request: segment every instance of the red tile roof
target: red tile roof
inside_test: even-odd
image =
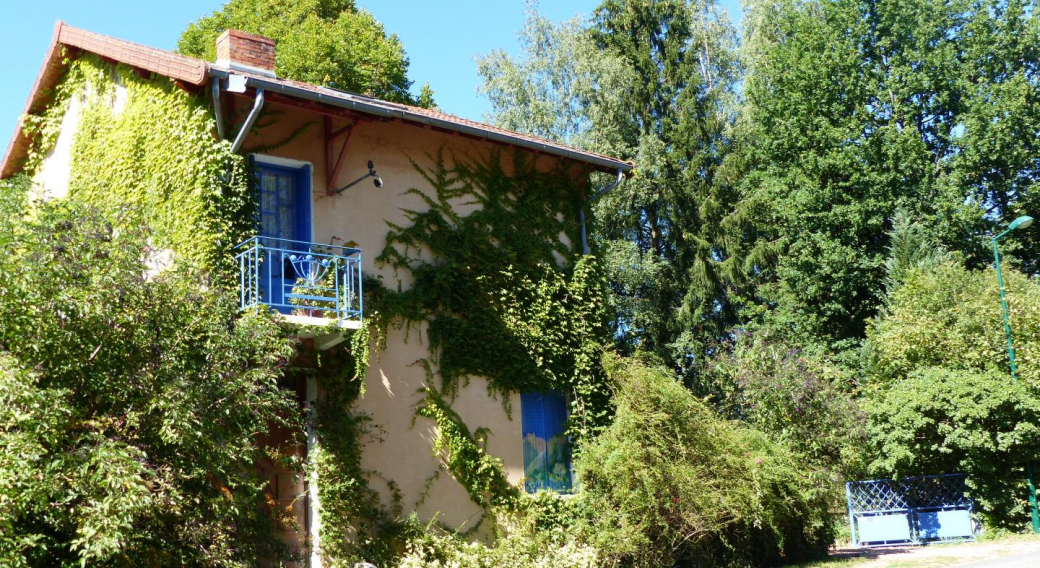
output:
[[[246,76],[253,85],[280,92],[288,96],[306,99],[328,105],[424,125],[442,128],[468,135],[585,162],[601,170],[632,170],[633,163],[569,147],[563,144],[469,120],[434,110],[391,102],[296,81],[267,77],[238,70],[227,70],[201,60],[109,37],[69,26],[59,21],[43,65],[27,101],[24,114],[40,111],[49,100],[50,91],[59,81],[64,71],[60,46],[83,50],[140,69],[165,76],[190,85],[203,85],[210,75],[220,76],[230,73]],[[24,134],[19,123],[0,165],[0,178],[6,178],[20,170],[31,142]]]
[[[58,43],[93,53],[139,69],[151,72],[195,85],[202,85],[207,79],[207,65],[205,61],[158,49],[110,37],[65,25],[58,21]]]

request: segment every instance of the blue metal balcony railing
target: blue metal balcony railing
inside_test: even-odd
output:
[[[267,237],[253,237],[236,246],[235,258],[240,270],[240,304],[243,309],[261,305],[267,306],[287,315],[322,318],[341,325],[361,321],[363,310],[361,261],[361,249]]]

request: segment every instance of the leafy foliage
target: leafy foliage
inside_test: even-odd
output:
[[[513,172],[507,176],[499,153],[479,162],[454,158],[449,166],[442,152],[431,171],[419,169],[436,192],[432,197],[415,188],[408,192],[421,197],[429,209],[407,212],[412,224],[406,227],[392,226],[385,249],[376,261],[410,272],[415,284],[399,293],[380,286],[373,300],[385,321],[429,322],[428,336],[441,382],[440,393],[452,399],[460,383],[472,376],[487,377],[493,394],[566,388],[586,405],[582,419],[576,422],[590,428],[604,417],[593,412],[602,409],[607,393],[596,385],[602,383],[596,355],[606,337],[605,290],[592,258],[583,258],[570,265],[559,266],[559,260],[574,262],[574,256],[562,234],[577,242],[573,211],[577,209],[578,194],[565,171],[542,173],[520,153],[513,157]],[[472,203],[481,206],[465,216],[456,210],[457,203]]]
[[[1037,331],[1040,327],[1040,284],[1011,269],[1004,272],[1021,378],[1016,381],[1010,376],[995,272],[971,271],[951,262],[928,270],[911,270],[904,283],[891,294],[886,313],[871,324],[864,352],[867,377],[867,406],[870,410],[871,470],[879,475],[903,475],[963,471],[988,525],[999,527],[1024,526],[1026,511],[1022,484],[1024,463],[1037,452],[1040,417],[1037,413]]]
[[[486,452],[488,430],[480,427],[471,433],[469,429],[443,396],[432,385],[422,388],[423,397],[417,405],[416,416],[433,420],[437,426],[437,433],[433,443],[433,452],[443,460],[445,469],[467,490],[472,501],[487,511],[493,507],[510,507],[518,497],[518,489],[509,483],[501,462],[498,458]],[[427,378],[432,381],[432,372],[427,362]]]
[[[916,370],[931,367],[940,367],[986,372],[1003,372],[1010,376],[997,281],[995,270],[971,271],[953,263],[946,263],[932,270],[916,272],[889,297],[887,314],[871,323],[864,351],[867,379],[874,388],[881,388],[908,377]],[[1020,377],[1034,385],[1040,381],[1038,363],[1040,352],[1040,285],[1017,271],[1004,269],[1005,285]]]
[[[565,500],[550,492],[541,492],[532,496],[523,495],[509,512],[497,511],[496,517],[494,545],[468,541],[455,534],[440,535],[430,532],[410,542],[406,552],[399,561],[396,568],[438,568],[452,566],[480,568],[496,568],[502,566],[514,566],[522,568],[534,568],[548,566],[563,568],[590,568],[602,566],[598,552],[580,538],[579,527],[589,518],[583,504],[573,499]]]
[[[601,553],[601,566],[672,566],[680,559],[693,566],[735,560],[766,565],[781,559],[792,561],[824,553],[832,540],[829,504],[836,488],[806,468],[804,462],[781,445],[771,442],[760,432],[720,419],[665,370],[647,366],[637,361],[609,357],[609,374],[615,385],[616,416],[612,424],[588,445],[575,464],[589,510],[594,512],[591,542]]]
[[[212,61],[216,60],[216,39],[226,29],[236,29],[276,40],[276,73],[281,77],[373,96],[390,101],[418,104],[428,108],[433,106],[432,92],[426,84],[417,98],[408,93],[412,83],[407,77],[408,61],[401,43],[396,35],[387,35],[382,25],[368,11],[356,8],[354,0],[230,0],[219,10],[192,23],[182,34],[178,44],[178,52]]]
[[[0,399],[5,410],[0,417],[0,509],[0,563],[12,566],[136,566],[143,563],[176,566],[251,566],[260,555],[275,559],[284,554],[273,535],[276,525],[257,465],[262,459],[286,459],[277,447],[263,447],[256,437],[275,427],[300,428],[293,396],[279,385],[279,377],[294,353],[293,344],[265,314],[240,315],[235,297],[205,285],[205,278],[186,263],[157,275],[149,273],[148,231],[121,218],[109,222],[96,211],[68,200],[34,204],[31,218],[17,203],[25,197],[7,186],[1,192],[4,235],[12,235],[0,258]]]
[[[387,480],[391,494],[391,503],[385,506],[380,496],[369,484],[372,473],[362,467],[363,446],[379,433],[370,416],[358,410],[356,403],[364,394],[364,386],[372,339],[370,322],[365,321],[350,337],[349,342],[320,354],[312,368],[299,370],[314,377],[323,390],[311,420],[317,439],[310,456],[309,468],[319,479],[321,552],[325,566],[346,567],[365,561],[385,563],[396,557],[403,545],[423,531],[413,519],[403,519],[399,492],[391,480]]]
[[[746,164],[739,203],[727,222],[741,243],[731,248],[751,276],[764,284],[758,299],[775,311],[770,318],[804,342],[846,343],[862,338],[867,322],[882,306],[889,242],[884,236],[896,211],[902,208],[950,250],[962,252],[975,267],[989,258],[980,236],[1034,206],[1030,190],[1037,176],[1035,160],[1025,158],[1035,139],[1040,112],[1032,54],[1040,45],[1036,12],[1018,0],[877,2],[854,0],[799,2],[781,0],[753,3],[746,19],[744,48],[747,72],[739,138],[745,141],[734,161]]]
[[[736,79],[735,32],[716,2],[643,1],[602,3],[588,24],[576,21],[554,27],[532,9],[520,39],[526,51],[520,60],[495,51],[482,59],[479,67],[494,110],[490,118],[506,127],[559,138],[596,151],[633,159],[637,164],[634,176],[601,198],[595,205],[596,233],[612,293],[617,341],[629,353],[637,347],[656,353],[680,372],[692,371],[704,346],[722,336],[734,317],[728,295],[731,287],[718,229],[733,194],[721,169],[728,146]]]
[[[861,454],[866,435],[865,415],[853,397],[855,379],[850,370],[835,362],[824,353],[799,349],[778,339],[767,330],[761,330],[754,334],[741,333],[730,349],[716,357],[714,366],[704,376],[705,386],[694,390],[704,390],[715,399],[722,414],[743,421],[769,435],[771,440],[782,443],[794,450],[814,466],[835,470],[835,476],[852,477],[862,473]]]

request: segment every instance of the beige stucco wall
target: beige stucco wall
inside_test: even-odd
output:
[[[458,156],[485,157],[496,148],[492,144],[399,122],[373,121],[361,123],[354,129],[336,188],[346,184],[367,172],[367,161],[372,160],[384,186],[378,189],[369,179],[337,195],[327,196],[323,116],[272,104],[260,122],[270,124],[246,140],[245,148],[267,146],[290,138],[291,134],[311,122],[307,130],[287,144],[256,157],[261,161],[267,156],[310,163],[313,171],[313,236],[315,242],[354,243],[363,250],[363,269],[366,274],[380,276],[387,287],[410,286],[410,275],[373,262],[386,243],[389,222],[408,226],[404,209],[426,210],[424,202],[417,196],[404,193],[414,187],[432,196],[434,191],[411,163],[430,168],[434,162],[428,157],[442,147]],[[419,389],[425,385],[425,371],[414,363],[429,356],[424,326],[409,331],[390,328],[384,351],[374,351],[368,370],[366,396],[358,403],[359,410],[372,416],[379,438],[366,444],[362,466],[374,473],[369,482],[388,500],[387,479],[393,480],[402,494],[404,512],[416,511],[423,520],[435,518],[454,527],[469,527],[479,521],[481,512],[460,484],[445,472],[441,474],[420,503],[420,495],[440,464],[430,451],[436,428],[429,419],[414,419]],[[502,460],[511,483],[519,483],[524,476],[519,394],[511,395],[512,418],[507,414],[503,401],[489,397],[486,380],[475,377],[451,404],[472,431],[481,426],[490,430],[488,451]],[[555,157],[540,156],[538,169],[547,170],[557,166]],[[335,119],[334,130],[347,122]],[[510,151],[505,151],[502,158],[509,159]],[[244,98],[238,104],[249,104]]]
[[[73,142],[78,131],[86,103],[91,97],[97,97],[88,81],[83,91],[71,97],[62,119],[57,138],[33,176],[33,185],[38,197],[45,199],[67,197],[70,177]],[[115,114],[119,114],[125,106],[128,97],[127,88],[115,77],[114,90],[111,97],[106,101]]]

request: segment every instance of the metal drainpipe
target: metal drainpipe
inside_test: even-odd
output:
[[[253,107],[242,126],[232,146],[232,152],[237,153],[241,147],[250,130],[256,121],[263,107],[265,99],[264,94],[264,87],[257,87],[256,96]]]
[[[213,77],[211,81],[211,93],[214,109],[217,133],[220,140],[224,140],[225,136],[225,131],[220,98],[220,94],[221,90],[219,77]]]
[[[313,460],[315,448],[317,444],[316,421],[318,392],[316,379],[309,376],[306,380],[306,399],[309,409],[308,423],[306,434],[306,456],[309,472],[306,479],[305,488],[307,495],[306,521],[307,527],[307,536],[311,547],[307,562],[308,568],[322,568],[320,533],[320,503],[319,499],[318,476]]]
[[[601,189],[595,194],[585,201],[579,212],[579,218],[581,226],[581,234],[583,255],[591,254],[587,239],[586,218],[585,207],[595,199],[601,196],[607,192],[615,188],[622,180],[624,176],[624,172],[619,168],[617,171],[617,177],[615,181],[609,185]]]

